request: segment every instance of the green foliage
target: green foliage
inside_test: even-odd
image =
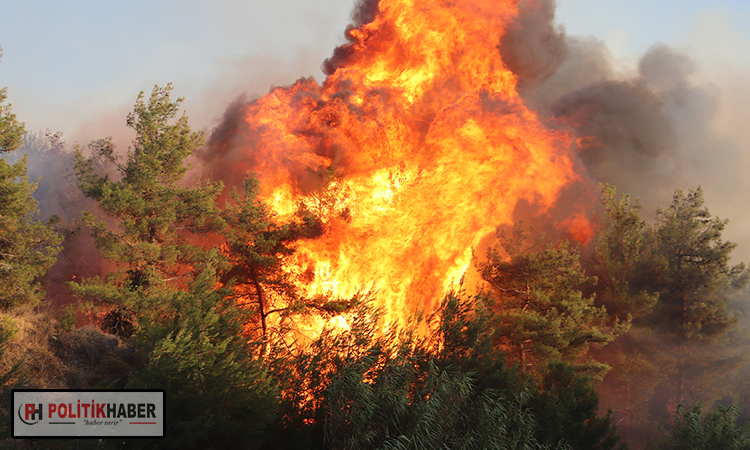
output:
[[[58,219],[54,215],[46,224],[38,220],[37,204],[32,195],[38,185],[29,183],[27,175],[26,157],[10,165],[5,158],[0,161],[0,310],[7,311],[26,305],[38,305],[43,298],[42,281],[49,269],[53,265],[60,250],[61,237],[54,226]],[[4,104],[7,97],[6,91],[4,87],[0,91],[0,154],[16,150],[23,143],[24,124],[18,121],[9,104]],[[19,377],[22,373],[23,360],[17,359],[12,364],[10,368],[0,375],[0,394],[4,401],[8,401],[9,393],[8,384],[15,380],[16,386],[21,384]],[[0,324],[0,356],[4,355],[9,344],[18,328],[9,317],[4,315]],[[6,424],[11,419],[2,411]]]
[[[197,277],[187,292],[175,290],[164,296],[156,308],[142,319],[141,343],[144,348],[152,348],[146,365],[131,377],[129,388],[159,388],[167,390],[169,405],[166,433],[171,438],[163,444],[163,448],[257,448],[265,438],[265,431],[275,417],[278,392],[263,366],[252,358],[251,349],[242,336],[243,315],[227,297],[227,293],[214,288],[217,281],[213,271],[207,269]]]
[[[618,312],[635,314],[639,323],[650,323],[680,338],[704,338],[714,336],[727,329],[734,320],[726,307],[729,294],[747,283],[748,275],[743,264],[728,266],[729,257],[736,244],[720,240],[727,221],[712,217],[705,207],[701,188],[689,191],[687,195],[678,189],[669,208],[657,210],[656,223],[652,226],[646,225],[639,215],[640,206],[631,204],[628,197],[616,202],[614,188],[604,185],[602,189],[602,201],[605,207],[604,229],[600,235],[596,254],[597,272],[607,288],[601,297],[605,303]]]
[[[602,189],[602,201],[605,207],[604,229],[600,236],[596,256],[599,273],[607,288],[604,302],[620,310],[634,313],[640,318],[647,318],[681,337],[697,337],[714,335],[726,329],[732,320],[726,309],[727,296],[731,290],[742,286],[748,281],[743,263],[729,268],[728,259],[736,244],[720,240],[727,221],[712,217],[703,204],[702,189],[691,190],[686,196],[681,190],[676,191],[671,205],[666,209],[658,209],[655,225],[649,226],[639,217],[639,205],[631,205],[628,197],[616,202],[614,188],[604,185]]]
[[[170,98],[171,84],[164,88],[155,87],[147,102],[140,92],[133,113],[128,115],[127,124],[137,132],[124,164],[120,164],[113,145],[108,139],[90,145],[95,156],[85,159],[80,149],[76,153],[75,173],[81,189],[85,195],[95,200],[103,212],[117,221],[117,227],[110,227],[106,222],[95,219],[92,213],[84,213],[84,220],[91,227],[98,247],[105,258],[120,264],[122,268],[105,279],[92,279],[72,286],[78,296],[100,302],[122,304],[134,309],[148,308],[151,298],[171,282],[182,282],[185,286],[209,261],[217,258],[217,251],[204,250],[197,234],[220,230],[225,226],[214,201],[223,188],[222,183],[200,184],[192,188],[181,187],[179,183],[187,169],[181,162],[203,143],[203,133],[191,131],[185,115],[170,124],[177,113],[181,99],[173,102]]]
[[[22,143],[25,124],[18,121],[15,114],[12,112],[10,104],[3,105],[7,97],[7,87],[0,89],[0,153],[15,151]],[[0,60],[2,57],[2,49],[0,46]]]
[[[325,334],[293,362],[285,390],[285,420],[286,438],[271,442],[273,448],[388,449],[424,449],[443,448],[472,449],[613,448],[617,441],[611,417],[596,418],[598,404],[592,384],[569,370],[563,381],[549,382],[556,390],[537,384],[522,373],[505,365],[505,356],[492,348],[492,313],[479,298],[469,299],[449,294],[436,316],[432,334],[427,340],[392,331],[383,335],[376,315],[364,305],[352,312],[351,332]],[[576,387],[568,393],[569,386]]]
[[[587,284],[596,284],[596,278],[588,277],[581,266],[579,254],[565,241],[555,244],[547,243],[536,249],[526,243],[528,237],[521,224],[517,224],[511,237],[498,230],[500,247],[489,248],[487,262],[478,264],[480,275],[490,284],[496,303],[497,313],[498,344],[510,351],[517,361],[526,367],[539,370],[548,361],[558,360],[575,361],[584,353],[591,344],[604,344],[610,341],[628,325],[611,321],[604,307],[595,307],[593,298],[584,296],[580,289]]]
[[[76,322],[76,307],[73,305],[68,305],[63,309],[63,313],[60,319],[60,326],[63,331],[71,331],[75,328]]]
[[[475,375],[478,390],[488,389],[501,393],[506,398],[528,395],[528,410],[533,416],[536,425],[534,436],[541,445],[553,448],[563,443],[575,449],[613,449],[619,441],[611,414],[598,418],[599,405],[598,398],[591,378],[581,373],[585,367],[558,361],[547,363],[538,379],[506,365],[505,356],[492,347],[499,329],[494,328],[496,311],[492,304],[486,305],[485,299],[478,297],[468,299],[449,294],[441,305],[439,326],[436,332],[441,343],[438,357],[443,367],[459,367]]]
[[[46,223],[39,221],[35,214],[37,203],[32,196],[35,186],[29,183],[26,174],[25,160],[9,166],[4,160],[0,160],[0,307],[7,308],[26,303],[37,304],[42,300],[41,281],[56,259],[62,239],[55,229],[57,218],[53,217]]]
[[[653,290],[648,283],[655,269],[653,262],[655,251],[653,240],[649,238],[648,232],[649,228],[640,215],[641,208],[638,202],[633,204],[628,195],[617,201],[615,188],[605,184],[601,186],[601,199],[604,209],[602,220],[604,228],[598,233],[595,252],[596,272],[599,282],[599,300],[608,307],[610,313],[625,317],[629,315],[635,317],[636,321],[649,315],[653,311],[660,294]]]
[[[38,304],[42,299],[41,280],[55,261],[60,248],[61,238],[54,226],[58,219],[54,216],[46,223],[40,222],[36,214],[38,204],[32,195],[37,185],[28,182],[26,164],[26,159],[10,165],[4,160],[0,160],[0,307],[5,309],[25,303]],[[0,90],[0,153],[16,150],[21,144],[24,131],[24,124],[18,122],[9,105],[2,105],[6,98],[6,88]]]
[[[657,247],[658,275],[653,283],[660,294],[655,320],[672,328],[681,337],[698,337],[715,335],[725,330],[734,320],[727,310],[728,288],[742,287],[747,281],[744,263],[729,267],[728,262],[730,254],[737,244],[721,240],[721,233],[728,221],[712,218],[704,204],[701,187],[686,194],[679,190],[675,192],[670,208],[657,210],[657,222],[653,232]]]
[[[12,318],[4,315],[0,321],[0,348],[4,348],[8,343],[14,337],[18,330],[18,326]]]
[[[725,334],[736,317],[727,305],[732,294],[745,284],[748,276],[742,264],[731,267],[727,262],[735,245],[720,238],[727,221],[712,217],[704,206],[701,188],[691,190],[687,195],[677,190],[668,209],[658,209],[654,225],[646,224],[640,217],[640,208],[626,197],[616,200],[614,187],[602,186],[602,201],[604,205],[603,226],[595,252],[596,273],[601,282],[597,298],[618,315],[633,314],[635,327],[602,352],[613,369],[599,391],[614,404],[618,404],[622,428],[635,446],[644,446],[655,439],[659,426],[673,416],[676,405],[700,401],[712,402],[726,395],[727,380],[746,359],[746,340],[736,330]]]
[[[599,407],[599,398],[589,377],[581,376],[573,366],[558,362],[552,362],[546,367],[541,382],[542,392],[534,398],[533,408],[537,415],[540,426],[539,434],[544,437],[543,442],[556,442],[565,439],[573,448],[594,450],[614,448],[620,440],[613,426],[611,411],[603,417],[596,417]]]
[[[102,211],[117,221],[114,227],[110,222],[96,220],[90,212],[84,216],[104,257],[117,263],[120,269],[104,278],[89,279],[72,287],[79,296],[113,305],[105,321],[111,330],[129,339],[137,348],[140,359],[129,378],[128,387],[167,389],[169,400],[167,430],[170,440],[157,443],[163,448],[257,448],[265,438],[265,431],[276,415],[278,391],[264,367],[253,356],[254,347],[247,342],[243,327],[250,320],[245,310],[238,308],[231,290],[233,277],[219,278],[217,271],[228,272],[227,253],[237,261],[250,261],[270,273],[279,267],[269,262],[275,254],[267,247],[271,235],[268,211],[256,201],[257,184],[246,183],[245,202],[222,213],[216,205],[216,199],[224,187],[221,183],[182,187],[180,183],[187,169],[181,162],[203,142],[202,133],[192,133],[184,115],[172,124],[181,100],[170,101],[170,85],[163,89],[156,87],[147,102],[141,93],[126,123],[137,132],[132,147],[122,165],[110,141],[100,141],[92,146],[95,155],[86,159],[78,150],[75,169],[81,190],[97,202]],[[220,253],[221,233],[226,233],[233,246]],[[247,243],[241,244],[243,239],[259,244],[259,251]],[[228,229],[223,216],[227,217],[235,228]],[[158,444],[151,442],[139,442],[146,447]]]
[[[737,413],[735,409],[722,406],[718,406],[706,414],[702,413],[701,405],[697,405],[690,408],[679,408],[674,429],[671,435],[661,447],[665,450],[743,450],[750,449],[750,423],[737,424]]]
[[[14,113],[12,113],[10,104],[3,105],[7,97],[7,88],[0,89],[0,153],[15,151],[22,143],[24,131],[24,123],[19,123]]]
[[[241,197],[234,189],[231,196],[235,203],[227,205],[222,215],[229,227],[222,233],[226,243],[225,253],[231,268],[223,273],[222,281],[234,283],[236,296],[241,304],[250,306],[261,327],[263,340],[268,338],[267,317],[274,313],[287,315],[304,307],[291,280],[281,269],[283,258],[293,253],[291,243],[302,236],[309,227],[310,221],[279,223],[270,208],[258,199],[259,189],[257,176],[248,176],[244,179]]]

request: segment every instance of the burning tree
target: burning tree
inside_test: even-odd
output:
[[[493,312],[482,304],[481,298],[447,295],[434,316],[435,324],[425,338],[399,330],[381,333],[382,316],[365,304],[355,307],[350,331],[345,333],[324,332],[308,349],[291,360],[291,376],[286,379],[282,407],[285,434],[272,436],[268,448],[386,449],[391,448],[429,449],[443,447],[466,449],[490,448],[611,449],[619,442],[611,416],[597,417],[598,399],[590,379],[582,376],[566,364],[551,365],[536,379],[507,364],[504,355],[495,349],[493,343],[494,330]]]
[[[309,235],[317,226],[316,218],[303,209],[299,210],[296,220],[279,223],[275,213],[258,198],[259,189],[257,176],[247,176],[243,183],[242,196],[235,189],[231,194],[234,203],[228,203],[222,214],[228,226],[222,234],[225,241],[223,248],[230,267],[222,273],[222,283],[232,283],[238,304],[249,309],[260,324],[262,341],[267,342],[269,337],[269,316],[278,315],[282,318],[301,312],[312,306],[323,310],[323,302],[302,298],[294,279],[283,270],[284,258],[294,254],[293,244],[300,239]],[[278,338],[284,336],[283,326],[274,326]],[[278,318],[272,324],[279,325],[283,321]]]

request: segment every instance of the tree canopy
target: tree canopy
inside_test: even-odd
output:
[[[0,159],[0,307],[5,309],[25,303],[38,304],[42,299],[41,281],[56,259],[62,239],[54,226],[58,219],[54,216],[46,223],[39,221],[37,211],[38,202],[32,197],[37,185],[28,181],[25,159],[10,165],[5,159]],[[24,124],[18,121],[10,106],[2,104],[6,99],[6,88],[0,90],[0,153],[15,151],[22,143]]]
[[[575,362],[583,355],[591,344],[604,344],[611,341],[626,325],[610,319],[605,307],[596,307],[593,297],[585,297],[580,288],[596,283],[596,278],[587,276],[581,264],[579,254],[566,240],[555,243],[539,241],[535,244],[528,244],[528,232],[518,223],[509,237],[504,231],[498,230],[499,247],[489,248],[487,262],[478,264],[479,271],[485,281],[489,283],[496,304],[500,346],[514,356],[522,365],[537,370],[550,361],[559,360]]]
[[[602,201],[604,206],[603,229],[599,236],[596,254],[596,272],[603,283],[602,301],[614,311],[635,316],[637,323],[649,324],[666,331],[678,338],[700,339],[712,337],[727,329],[734,319],[727,307],[729,295],[747,283],[748,275],[744,263],[729,266],[730,255],[736,244],[722,240],[721,235],[728,221],[713,217],[704,206],[703,190],[699,187],[686,193],[677,189],[668,208],[657,210],[655,224],[649,225],[639,217],[639,204],[633,205],[627,196],[617,201],[614,188],[604,185],[602,189]]]
[[[140,92],[132,113],[127,116],[127,125],[136,131],[136,136],[122,164],[111,139],[100,140],[89,146],[93,156],[85,157],[79,148],[76,152],[75,172],[81,189],[85,195],[95,200],[103,213],[118,222],[114,228],[88,211],[83,218],[91,228],[98,247],[104,257],[119,264],[120,269],[105,279],[94,279],[73,286],[78,295],[98,301],[135,308],[148,307],[151,291],[179,285],[185,286],[208,264],[220,264],[218,252],[204,249],[202,233],[209,234],[225,227],[215,201],[223,189],[223,183],[199,183],[194,187],[182,187],[180,183],[187,169],[182,161],[203,143],[203,132],[192,132],[184,114],[173,123],[169,123],[177,115],[181,98],[173,102],[170,97],[172,86],[163,88],[155,87],[147,101]]]
[[[25,131],[24,123],[18,121],[16,116],[12,111],[10,104],[4,104],[7,99],[7,88],[0,88],[0,154],[16,150],[22,143],[23,135]],[[2,47],[0,47],[0,59],[2,59]]]

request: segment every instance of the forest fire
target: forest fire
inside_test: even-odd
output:
[[[375,291],[388,321],[402,323],[415,312],[431,313],[440,294],[460,278],[470,264],[472,247],[499,224],[510,224],[516,203],[522,199],[549,208],[563,186],[576,177],[568,152],[570,141],[566,135],[545,129],[516,93],[516,77],[505,65],[497,46],[509,23],[517,14],[515,1],[414,2],[403,0],[382,0],[372,20],[347,31],[348,42],[323,64],[329,76],[321,87],[313,79],[301,79],[291,87],[277,88],[245,108],[243,169],[259,173],[262,197],[281,215],[290,214],[300,202],[320,217],[326,228],[322,236],[300,243],[293,261],[286,263],[288,272],[308,275],[300,287],[308,296],[323,295],[346,298],[364,290]]]
[[[192,128],[171,83],[139,94],[125,122],[133,137],[126,152],[109,137],[67,149],[59,134],[42,136],[27,132],[0,92],[0,154],[0,228],[0,362],[6,390],[159,389],[171,398],[162,445],[171,448],[347,449],[404,448],[489,448],[612,449],[750,448],[749,269],[742,263],[731,264],[736,244],[721,237],[729,222],[711,214],[703,201],[738,187],[746,147],[726,148],[713,123],[722,97],[692,77],[692,59],[660,43],[646,51],[634,72],[621,72],[602,42],[570,35],[555,20],[556,0],[465,0],[459,1],[359,0],[344,44],[323,64],[326,80],[303,79],[257,98],[238,95],[206,140],[205,131]],[[98,446],[107,449],[120,443],[110,439]]]

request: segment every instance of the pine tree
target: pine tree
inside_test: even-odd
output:
[[[231,196],[235,203],[228,204],[222,214],[228,226],[222,234],[225,241],[224,252],[230,264],[229,269],[222,274],[222,280],[226,283],[232,282],[238,302],[255,311],[253,315],[260,324],[262,339],[267,341],[269,329],[268,318],[274,314],[288,315],[293,312],[302,310],[305,306],[289,276],[282,269],[284,257],[291,255],[294,251],[292,243],[306,234],[312,224],[310,216],[300,217],[293,221],[282,222],[276,217],[268,206],[258,199],[259,191],[257,176],[247,176],[243,183],[242,196],[233,190]]]
[[[727,329],[734,321],[726,306],[730,290],[741,287],[747,282],[748,276],[743,263],[729,267],[730,254],[737,244],[721,240],[721,233],[728,221],[712,217],[704,203],[702,190],[700,186],[686,195],[680,189],[675,192],[672,203],[667,209],[658,209],[652,238],[656,241],[657,263],[654,284],[660,295],[655,317],[656,322],[671,329],[677,336],[699,338],[715,335]]]
[[[10,103],[3,105],[7,98],[7,87],[0,89],[0,153],[10,152],[16,150],[22,143],[24,131],[24,123],[18,121],[15,114],[12,112]],[[0,47],[0,56],[2,56],[2,50]]]
[[[750,423],[736,424],[737,412],[734,408],[718,407],[705,414],[702,412],[702,408],[699,403],[691,408],[679,408],[676,419],[676,423],[671,435],[660,447],[664,450],[750,450]]]
[[[604,344],[610,341],[628,325],[612,321],[604,307],[595,307],[593,298],[584,296],[580,287],[597,282],[595,278],[585,275],[578,252],[565,241],[555,244],[538,242],[535,248],[527,243],[528,234],[519,223],[514,228],[512,236],[507,236],[504,232],[498,231],[500,247],[489,248],[487,262],[477,264],[481,275],[491,286],[497,309],[499,345],[507,350],[523,366],[533,370],[541,370],[547,361],[557,360],[576,361],[591,344]],[[604,370],[601,366],[594,364],[590,369]]]
[[[7,88],[0,88],[0,153],[10,152],[16,150],[22,143],[23,136],[25,131],[25,124],[18,121],[16,116],[12,111],[10,104],[3,104],[7,98]],[[0,60],[2,57],[2,47],[0,47]]]
[[[364,303],[354,308],[350,332],[324,334],[294,360],[289,382],[284,390],[287,402],[285,433],[274,436],[271,448],[395,449],[610,449],[619,442],[611,416],[597,417],[598,398],[590,380],[581,377],[567,364],[558,364],[540,383],[505,362],[505,356],[492,347],[493,312],[484,305],[482,298],[467,298],[452,293],[443,300],[429,338],[422,340],[406,332],[393,331],[382,335],[377,315]]]
[[[606,305],[610,313],[624,317],[633,316],[637,322],[650,314],[658,301],[659,294],[650,284],[654,277],[655,266],[654,261],[655,245],[649,234],[650,228],[640,216],[641,207],[638,202],[632,203],[628,195],[617,201],[615,188],[608,185],[601,185],[601,200],[604,207],[602,218],[602,228],[597,237],[595,256],[595,271],[599,282],[597,287],[598,301]]]
[[[164,448],[186,449],[195,448],[259,448],[266,438],[267,430],[275,419],[278,406],[278,388],[260,361],[252,357],[253,349],[242,332],[247,316],[234,302],[228,292],[216,289],[217,277],[211,269],[201,272],[186,291],[164,292],[157,307],[140,315],[141,332],[137,339],[147,349],[151,349],[147,363],[131,375],[128,388],[158,388],[167,390],[169,408],[165,433],[170,437],[162,444]]]
[[[38,304],[44,296],[41,287],[42,279],[55,261],[60,249],[61,237],[54,226],[58,219],[54,215],[47,223],[39,221],[37,210],[38,203],[32,196],[36,188],[36,183],[30,183],[27,176],[26,158],[14,164],[8,164],[4,159],[0,160],[0,308],[6,309],[25,303]],[[19,122],[11,110],[10,105],[2,105],[7,98],[5,87],[0,92],[0,153],[15,151],[22,143],[24,124]]]
[[[81,150],[77,149],[75,169],[80,188],[85,195],[95,200],[103,213],[117,222],[115,228],[102,220],[97,220],[91,212],[85,213],[84,220],[91,228],[98,247],[104,257],[118,264],[119,269],[104,279],[96,278],[72,286],[77,295],[98,302],[125,306],[130,309],[141,310],[149,308],[153,295],[168,287],[184,287],[212,261],[221,261],[216,250],[206,250],[210,233],[222,230],[225,225],[216,206],[216,199],[223,189],[222,182],[199,184],[194,187],[182,187],[180,183],[187,169],[182,161],[203,143],[203,133],[191,131],[184,113],[173,125],[169,123],[177,114],[181,100],[170,100],[171,84],[163,88],[155,87],[149,99],[145,101],[143,91],[139,94],[134,110],[127,118],[127,125],[135,130],[136,136],[124,162],[120,163],[111,140],[100,140],[91,145],[93,156],[85,158]]]
[[[223,189],[222,183],[198,183],[193,187],[182,187],[182,179],[188,169],[182,161],[203,143],[202,132],[192,132],[184,114],[175,121],[181,99],[170,100],[171,84],[164,88],[155,87],[149,99],[140,94],[126,123],[137,132],[133,146],[121,163],[110,140],[97,141],[92,147],[94,156],[85,158],[80,150],[76,154],[76,175],[83,193],[96,201],[106,217],[98,221],[90,211],[85,218],[104,257],[118,264],[117,270],[103,278],[88,279],[71,286],[77,295],[98,302],[117,306],[109,313],[133,325],[133,336],[125,336],[139,355],[127,382],[130,387],[167,389],[170,407],[166,426],[170,439],[158,445],[167,448],[190,448],[227,447],[258,448],[264,440],[265,430],[276,417],[277,389],[258,359],[253,358],[254,347],[243,332],[249,316],[236,304],[230,288],[222,283],[219,273],[231,267],[225,255],[218,250],[228,227],[215,201]]]
[[[657,210],[656,223],[649,225],[640,217],[640,208],[626,197],[616,201],[614,188],[603,185],[602,200],[604,205],[603,226],[595,254],[596,272],[603,288],[598,291],[599,299],[611,310],[621,315],[633,314],[635,327],[602,352],[614,368],[601,387],[603,392],[627,406],[621,409],[622,426],[631,432],[634,441],[656,434],[657,424],[670,419],[679,404],[701,401],[713,402],[723,393],[721,377],[735,370],[743,359],[726,339],[732,339],[732,334],[725,334],[735,319],[726,304],[734,291],[745,284],[748,276],[743,264],[729,266],[729,258],[735,244],[721,240],[721,234],[727,222],[713,217],[703,205],[702,189],[691,190],[686,196],[681,190],[676,191],[670,207]]]

